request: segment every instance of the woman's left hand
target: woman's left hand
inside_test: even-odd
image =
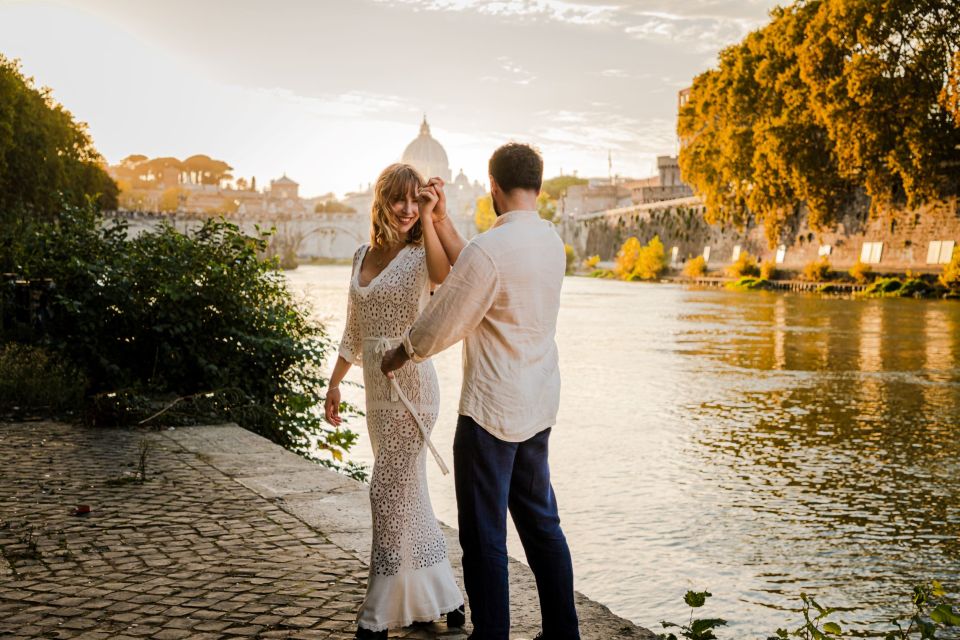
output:
[[[434,211],[440,198],[435,189],[431,184],[420,189],[417,194],[418,198],[419,212],[420,218],[428,221],[432,223]]]

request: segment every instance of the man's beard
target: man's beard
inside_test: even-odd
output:
[[[491,199],[495,213],[498,217],[502,214],[501,210],[498,206],[496,199],[491,197]]]

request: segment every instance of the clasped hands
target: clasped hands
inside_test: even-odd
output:
[[[410,359],[403,345],[401,344],[385,353],[382,359],[380,369],[389,378],[394,378],[394,371],[402,367]]]
[[[421,219],[427,218],[432,222],[439,222],[445,219],[447,215],[445,194],[443,190],[444,182],[440,177],[433,177],[428,181],[426,185],[417,190],[417,196],[419,208],[419,212]]]

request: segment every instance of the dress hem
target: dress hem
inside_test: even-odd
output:
[[[459,603],[450,607],[439,607],[440,612],[433,616],[412,616],[411,618],[400,621],[393,621],[383,624],[370,627],[358,624],[358,626],[373,632],[378,632],[392,629],[405,628],[417,622],[433,622],[445,615],[458,609],[459,607],[464,606],[464,601],[461,599]]]

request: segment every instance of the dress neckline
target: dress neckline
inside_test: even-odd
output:
[[[363,252],[356,270],[355,280],[357,288],[361,290],[367,290],[385,273],[390,270],[404,252],[410,247],[412,243],[407,243],[383,268],[379,273],[375,276],[365,285],[360,285],[360,279],[363,262],[370,248],[370,244],[365,244]]]

